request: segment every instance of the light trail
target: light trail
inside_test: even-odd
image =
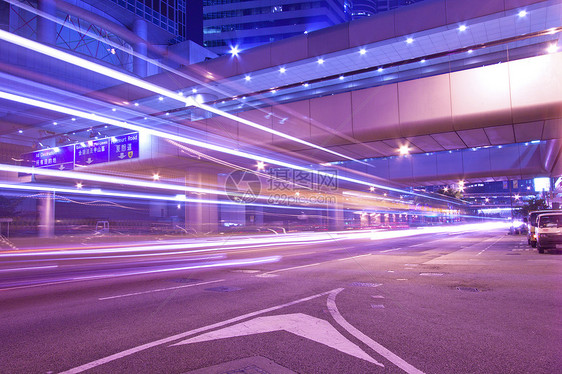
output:
[[[141,60],[145,61],[164,70],[216,92],[226,97],[231,97],[236,95],[219,88],[220,87],[209,84],[202,80],[166,65],[154,59],[149,58],[143,55],[114,42],[89,31],[63,21],[58,18],[47,13],[16,0],[3,0],[15,6],[49,20],[62,26],[101,42]],[[174,59],[184,65],[188,65],[190,62],[176,55],[172,55]],[[245,104],[257,109],[259,108],[251,104],[245,103]],[[358,162],[363,163],[362,161],[358,160]],[[282,118],[277,116],[280,120]],[[155,50],[153,53],[157,53]]]
[[[297,234],[285,235],[281,237],[277,235],[265,235],[259,238],[250,238],[219,240],[210,243],[199,240],[187,240],[170,244],[125,245],[121,243],[117,246],[83,248],[72,248],[68,249],[60,248],[49,249],[9,251],[0,254],[0,259],[16,257],[29,257],[34,258],[40,255],[50,255],[55,254],[59,255],[68,253],[74,255],[81,254],[85,255],[94,254],[110,253],[118,254],[157,251],[184,250],[182,254],[225,250],[234,249],[242,249],[255,248],[256,245],[269,245],[274,241],[275,245],[312,244],[321,243],[327,240],[333,241],[347,239],[344,237],[334,237],[325,233],[305,233],[303,234]],[[369,237],[362,232],[364,238]]]
[[[317,211],[318,207],[310,207],[283,205],[274,205],[255,203],[247,203],[243,204],[228,200],[217,200],[209,199],[189,198],[184,195],[164,195],[146,194],[127,192],[123,192],[107,190],[102,190],[98,188],[88,189],[65,188],[65,187],[45,185],[13,183],[13,184],[0,182],[0,188],[15,190],[42,192],[50,191],[57,193],[63,193],[74,194],[84,196],[93,196],[116,197],[130,199],[136,199],[168,201],[173,201],[179,203],[186,202],[236,206],[273,207],[281,209],[286,209],[304,211],[304,210]],[[30,171],[25,171],[25,173],[30,173],[41,174],[34,171],[46,169],[33,169]],[[0,171],[4,170],[4,166],[12,166],[18,168],[18,166],[0,164]],[[267,199],[267,196],[260,196],[256,199]],[[9,171],[15,171],[11,167]],[[67,178],[74,179],[71,176]]]
[[[103,254],[115,254],[138,253],[153,251],[171,251],[183,250],[182,254],[237,249],[249,249],[261,244],[268,245],[285,245],[322,244],[328,242],[351,240],[362,240],[369,239],[374,241],[428,234],[445,233],[459,233],[504,228],[509,227],[510,222],[486,222],[488,223],[466,224],[449,226],[427,227],[412,229],[391,231],[356,230],[333,232],[312,232],[288,234],[282,236],[278,235],[266,235],[257,238],[253,237],[221,239],[211,242],[194,239],[182,241],[176,241],[172,244],[157,244],[133,245],[121,243],[117,246],[74,248],[47,248],[34,250],[27,249],[0,253],[0,259],[35,257],[39,255],[68,254],[76,255]]]
[[[245,152],[184,137],[157,130],[151,129],[106,117],[54,104],[9,93],[0,91],[0,98],[25,104],[53,111],[87,119],[104,124],[110,124],[115,126],[142,133],[148,134],[182,143],[200,147],[252,160],[257,162],[260,161],[292,169],[308,172],[314,172],[325,177],[334,178],[370,187],[373,186],[382,189],[399,193],[424,197],[431,199],[450,203],[450,201],[434,197],[368,182],[348,177],[316,170],[310,168],[271,158],[252,154]]]
[[[178,101],[182,103],[186,106],[195,106],[246,125],[284,138],[346,159],[351,161],[360,162],[357,160],[348,156],[281,132],[253,122],[218,109],[202,104],[198,103],[190,96],[184,96],[162,87],[98,64],[93,62],[25,38],[0,29],[0,39],[33,51],[79,67],[117,80]]]
[[[260,264],[277,262],[281,260],[282,256],[269,256],[267,257],[232,260],[227,260],[190,265],[186,266],[145,270],[127,271],[88,276],[82,276],[71,278],[49,279],[48,282],[35,281],[31,284],[8,284],[4,287],[0,288],[0,292],[18,289],[36,287],[47,286],[80,281],[86,281],[100,279],[115,278],[128,276],[152,274],[189,270],[216,268],[238,266],[248,266]]]
[[[175,191],[222,195],[227,195],[226,191],[216,190],[194,187],[183,186],[172,184],[157,182],[150,182],[134,179],[97,174],[93,174],[74,171],[69,171],[30,167],[20,166],[5,164],[0,164],[0,170],[12,172],[34,174],[67,179],[75,179],[122,185],[142,187],[154,189],[160,189],[170,191]]]

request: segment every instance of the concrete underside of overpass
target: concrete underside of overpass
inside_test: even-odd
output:
[[[535,56],[506,61],[454,71],[368,87],[360,87],[343,92],[277,101],[273,98],[264,99],[257,109],[232,112],[238,117],[356,159],[370,159],[363,163],[347,162],[339,165],[360,173],[410,185],[449,183],[463,179],[470,181],[521,179],[537,176],[556,176],[562,174],[560,155],[562,132],[562,53],[541,54],[537,48]],[[560,1],[477,1],[468,10],[462,1],[437,0],[381,15],[371,19],[339,26],[247,51],[234,61],[228,56],[184,68],[183,72],[205,83],[199,90],[204,97],[221,97],[209,92],[213,86],[229,92],[234,86],[241,95],[253,93],[237,84],[250,74],[255,81],[261,75],[270,77],[280,66],[301,67],[303,75],[319,56],[329,58],[355,55],[359,46],[373,46],[374,52],[391,44],[394,48],[408,36],[422,37],[446,36],[461,23],[468,23],[470,31],[507,18],[523,6],[538,10],[560,10]],[[305,164],[342,162],[338,156],[247,126],[240,121],[218,116],[198,115],[193,109],[187,113],[175,112],[168,120],[174,123],[176,133],[183,134],[185,128],[199,129],[203,139],[223,140],[239,149],[262,149],[296,159]],[[147,175],[155,169],[181,173],[191,167],[209,167],[206,161],[156,138],[147,141],[146,150],[138,160],[113,164],[106,171]],[[86,94],[90,98],[107,103],[138,100],[155,111],[154,117],[162,118],[165,111],[171,109],[158,102],[158,97],[142,89],[126,84]],[[9,111],[2,119],[13,132],[22,125],[49,131],[52,118],[42,110],[23,108]],[[194,81],[166,73],[146,79],[171,90],[195,88]],[[529,31],[536,32],[553,23],[560,28],[560,15],[546,16],[544,26],[530,26]],[[436,52],[422,50],[401,58],[413,64],[416,58]],[[411,155],[399,158],[397,149],[408,145]],[[478,44],[475,32],[471,44],[459,39],[459,46]],[[329,73],[344,74],[351,68],[343,66]],[[13,134],[4,132],[6,143],[14,139]],[[100,165],[89,170],[104,171],[105,166]],[[414,22],[411,17],[413,11],[419,12]],[[515,26],[511,38],[520,31]],[[77,98],[66,98],[75,105]],[[66,70],[80,69],[64,66]],[[212,157],[220,155],[206,152]]]

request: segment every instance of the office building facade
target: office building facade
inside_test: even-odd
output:
[[[419,2],[424,0],[353,0],[352,19],[357,19],[370,16],[378,13]]]
[[[203,0],[203,6],[204,46],[218,54],[228,53],[232,48],[236,47],[241,50],[313,31],[351,20],[351,2],[347,0],[338,0],[294,2],[265,0],[252,1],[236,0]]]

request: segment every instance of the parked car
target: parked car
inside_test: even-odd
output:
[[[544,249],[556,249],[556,245],[562,245],[562,212],[558,213],[550,213],[540,214],[537,218],[536,236],[537,238],[537,248],[539,253],[544,253]]]
[[[535,248],[537,245],[537,239],[535,230],[537,226],[537,218],[540,214],[549,213],[562,213],[562,210],[540,210],[536,211],[531,211],[528,216],[528,244]]]

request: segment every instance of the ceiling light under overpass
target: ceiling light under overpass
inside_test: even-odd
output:
[[[547,52],[550,53],[556,53],[558,49],[558,46],[557,45],[553,43],[552,45],[551,43],[547,49]]]
[[[240,50],[238,46],[232,46],[229,52],[232,56],[238,56],[238,55],[240,52]]]
[[[409,154],[410,152],[410,147],[409,149],[408,145],[403,145],[401,146],[400,146],[399,150],[398,150],[400,154],[404,156]]]
[[[256,167],[258,171],[262,171],[266,169],[265,168],[266,165],[264,161],[258,161],[256,165]]]

